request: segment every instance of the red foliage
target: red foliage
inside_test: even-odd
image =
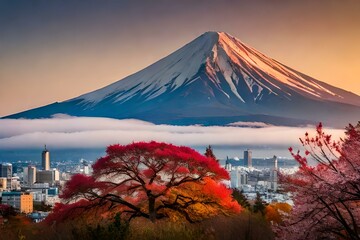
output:
[[[60,193],[60,198],[69,199],[78,194],[79,193],[85,193],[92,190],[92,189],[96,187],[95,180],[92,176],[88,176],[81,174],[77,174],[73,176],[72,175],[72,180],[67,182],[63,191],[61,195]],[[74,189],[76,189],[76,192],[74,192]]]
[[[0,216],[7,217],[11,215],[15,215],[15,211],[13,207],[9,205],[4,204],[0,204]]]
[[[107,205],[108,209],[102,208],[100,212],[112,211],[119,208],[131,218],[136,217],[144,217],[153,220],[165,217],[169,217],[167,209],[181,213],[191,222],[191,217],[186,210],[190,205],[199,203],[200,196],[205,191],[212,200],[206,199],[202,204],[212,203],[216,202],[218,207],[230,212],[238,211],[239,207],[231,201],[230,192],[219,182],[229,178],[227,171],[219,166],[218,162],[214,159],[203,156],[191,148],[175,146],[171,144],[155,142],[139,142],[126,145],[112,145],[107,148],[107,156],[100,158],[93,166],[93,176],[76,175],[67,183],[63,192],[60,197],[69,204],[57,206],[49,219],[61,219],[61,216],[74,215],[80,207],[90,209],[99,208],[99,205]],[[180,198],[173,195],[180,192],[181,188],[188,186],[188,183],[196,183],[200,191],[193,191],[186,199],[187,204],[180,204]],[[209,178],[211,182],[211,192],[209,188]]]
[[[316,136],[311,137],[307,132],[301,142],[305,148],[305,156],[301,156],[299,152],[293,153],[291,147],[289,150],[300,165],[299,171],[294,176],[281,176],[281,180],[287,190],[293,193],[294,203],[293,211],[285,221],[283,226],[276,227],[280,239],[359,239],[360,220],[360,122],[356,127],[349,125],[346,129],[346,139],[339,141],[332,140],[332,136],[324,132],[321,123],[316,127]],[[316,161],[317,165],[313,166],[309,166],[306,155]]]

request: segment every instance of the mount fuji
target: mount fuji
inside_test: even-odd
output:
[[[343,127],[348,123],[360,121],[360,96],[319,81],[297,71],[265,55],[225,32],[206,32],[188,44],[164,58],[136,73],[103,88],[63,102],[59,102],[11,115],[5,118],[46,118],[58,113],[76,116],[105,117],[120,119],[131,118],[139,119],[159,124],[165,124],[188,125],[192,124],[215,125],[225,125],[238,122],[259,122],[276,125],[285,125],[290,126],[322,123],[336,127]]]

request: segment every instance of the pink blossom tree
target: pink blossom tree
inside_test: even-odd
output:
[[[360,123],[356,126],[349,125],[346,129],[346,137],[337,141],[332,139],[331,135],[325,134],[321,124],[317,125],[316,136],[312,137],[306,132],[304,139],[299,139],[305,148],[305,152],[303,156],[299,152],[295,153],[289,148],[293,156],[300,165],[299,170],[296,174],[288,176],[281,176],[282,183],[288,191],[293,193],[294,207],[291,213],[282,226],[275,227],[279,239],[305,240],[303,239],[360,239],[360,145]],[[309,164],[308,159],[315,160],[315,165]]]
[[[99,159],[93,166],[93,174],[89,176],[78,174],[73,176],[71,180],[67,182],[61,196],[63,203],[56,205],[54,211],[48,218],[47,222],[59,221],[71,217],[85,216],[96,213],[98,216],[105,217],[115,213],[120,213],[130,218],[141,217],[154,221],[161,218],[182,217],[191,222],[219,213],[228,213],[240,211],[240,207],[231,197],[231,191],[224,186],[221,181],[230,178],[225,169],[221,168],[215,159],[206,157],[187,147],[181,147],[159,142],[152,142],[140,142],[127,145],[112,145],[107,148],[107,155]]]

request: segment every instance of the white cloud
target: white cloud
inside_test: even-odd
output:
[[[272,125],[262,122],[236,122],[228,124],[228,126],[241,127],[267,127],[272,126]]]
[[[314,127],[301,128],[270,126],[259,128],[227,126],[183,126],[157,125],[147,122],[131,119],[121,120],[105,118],[73,117],[61,115],[48,119],[0,119],[0,149],[35,148],[46,144],[53,148],[103,148],[108,145],[116,143],[125,144],[135,141],[148,141],[152,140],[169,142],[180,145],[194,146],[215,145],[246,145],[269,146],[298,146],[299,138],[303,136],[306,131],[310,132],[314,132]],[[327,132],[330,132],[337,138],[343,135],[344,130],[340,129],[328,129]],[[260,124],[256,123],[251,126]]]

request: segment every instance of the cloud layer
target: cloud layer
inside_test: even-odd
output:
[[[45,144],[49,145],[52,148],[103,148],[108,145],[117,143],[126,144],[135,141],[148,141],[152,140],[169,142],[174,144],[192,146],[218,145],[225,146],[237,146],[242,145],[248,146],[279,147],[298,146],[299,138],[303,136],[306,131],[310,132],[314,132],[314,127],[303,128],[267,126],[260,128],[258,123],[255,124],[258,128],[229,126],[183,126],[157,125],[147,122],[131,119],[121,120],[105,118],[74,117],[59,115],[55,117],[47,119],[0,119],[0,150],[36,148]],[[336,138],[343,136],[344,129],[326,129]]]

